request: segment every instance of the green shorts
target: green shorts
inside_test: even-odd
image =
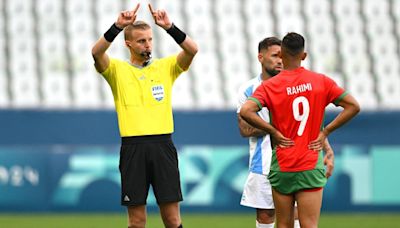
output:
[[[279,192],[283,194],[291,194],[301,190],[307,189],[311,189],[315,188],[324,187],[327,181],[327,179],[325,175],[325,171],[321,169],[315,169],[313,170],[304,171],[298,172],[290,172],[270,171],[268,178],[270,181],[272,187]]]

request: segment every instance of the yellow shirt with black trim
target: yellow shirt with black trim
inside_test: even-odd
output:
[[[150,64],[145,67],[137,67],[127,62],[116,59],[110,59],[110,63],[107,69],[101,73],[110,86],[114,97],[115,107],[117,114],[120,133],[121,137],[166,134],[172,133],[174,129],[171,100],[172,86],[177,77],[184,71],[177,63],[177,56],[169,56],[169,57],[153,60]]]

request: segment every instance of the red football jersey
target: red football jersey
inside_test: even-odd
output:
[[[295,146],[288,148],[283,148],[277,147],[275,153],[277,164],[271,164],[271,170],[287,172],[296,171],[312,170],[316,168],[318,163],[323,162],[319,160],[320,151],[308,150],[308,144],[317,138],[319,133],[323,126],[323,122],[325,107],[330,103],[337,103],[347,93],[331,79],[324,75],[307,70],[302,67],[292,70],[284,70],[276,76],[263,82],[254,93],[252,97],[258,100],[262,106],[267,107],[270,111],[272,125],[282,133],[286,137],[294,140]],[[324,167],[321,164],[317,167]]]

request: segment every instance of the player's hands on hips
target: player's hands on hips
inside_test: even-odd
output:
[[[323,149],[324,142],[327,136],[326,135],[323,131],[321,131],[318,136],[317,139],[314,140],[310,142],[310,144],[308,146],[309,149],[319,151]]]
[[[138,3],[134,10],[128,11],[124,11],[120,12],[120,13],[117,20],[115,24],[118,28],[122,29],[126,27],[127,25],[131,24],[135,21],[137,16],[137,12],[139,8],[140,4]]]
[[[334,168],[334,155],[333,150],[329,149],[331,150],[326,150],[326,153],[323,160],[324,164],[326,167],[326,176],[328,179],[331,175],[332,176]]]
[[[277,146],[282,148],[286,148],[294,146],[294,141],[289,138],[284,137],[278,130],[271,134],[272,138],[273,136],[274,144]]]
[[[165,29],[166,30],[172,27],[172,23],[169,18],[165,10],[153,10],[153,9],[151,5],[152,4],[148,4],[149,9],[153,17],[156,24],[161,27]]]

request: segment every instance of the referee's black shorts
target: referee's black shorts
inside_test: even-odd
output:
[[[122,143],[120,153],[119,169],[121,174],[121,182],[122,186],[121,193],[121,204],[125,206],[145,205],[150,185],[151,185],[158,204],[165,203],[183,201],[181,191],[177,152],[169,133],[165,135],[136,136],[132,137],[122,137]]]

